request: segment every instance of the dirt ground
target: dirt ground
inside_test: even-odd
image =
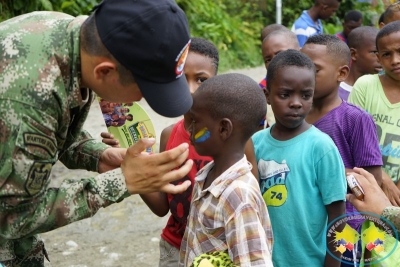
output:
[[[159,218],[148,209],[139,196],[134,195],[117,204],[112,205],[104,209],[99,210],[97,214],[91,218],[83,220],[41,235],[45,240],[46,247],[51,262],[45,264],[49,267],[99,267],[103,266],[124,267],[153,267],[158,266],[160,233],[166,222],[169,215],[163,218]],[[95,101],[92,106],[85,128],[95,137],[100,140],[100,133],[106,130],[99,106]],[[52,181],[55,185],[64,179],[77,179],[94,176],[97,174],[84,171],[68,170],[61,163],[57,163],[52,172]],[[156,131],[158,142],[161,130],[180,119],[180,118],[171,119],[160,116],[151,110],[143,99],[140,103],[148,112],[153,121]],[[247,75],[259,82],[265,74],[265,67],[261,66],[256,68],[231,71]]]

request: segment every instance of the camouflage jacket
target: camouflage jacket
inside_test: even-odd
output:
[[[397,231],[400,236],[400,207],[388,206],[390,207],[387,207],[383,210],[382,217],[386,219],[393,224],[393,225],[397,230]]]
[[[97,171],[98,160],[101,154],[108,146],[93,140],[87,132],[81,129],[88,114],[94,95],[89,89],[89,99],[86,104],[82,99],[80,84],[81,74],[79,39],[80,27],[86,17],[82,16],[75,18],[62,13],[52,12],[35,12],[10,19],[0,24],[0,246],[0,261],[12,258],[12,240],[30,236],[51,230],[93,215],[99,208],[121,200],[129,194],[120,168],[91,178],[76,180],[65,180],[59,188],[49,188],[49,174],[54,163],[59,159],[69,168]]]

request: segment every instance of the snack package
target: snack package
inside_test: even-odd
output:
[[[362,200],[364,199],[364,196],[365,194],[361,186],[358,182],[356,178],[352,175],[350,175],[346,177],[348,185],[357,199]]]
[[[155,130],[152,122],[146,111],[136,102],[128,103],[119,103],[109,102],[102,99],[98,98],[101,110],[109,133],[113,134],[115,139],[119,140],[120,146],[124,148],[128,148],[142,138],[156,138]],[[145,150],[147,152],[155,152],[155,145]]]

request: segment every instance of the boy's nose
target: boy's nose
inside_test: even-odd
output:
[[[290,106],[292,108],[297,108],[297,109],[302,107],[302,104],[299,98],[298,97],[294,97],[291,99]]]

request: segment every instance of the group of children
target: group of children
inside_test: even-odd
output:
[[[352,266],[351,261],[361,261],[363,250],[357,255],[336,251],[334,240],[326,235],[326,225],[346,213],[356,212],[355,208],[345,201],[346,190],[346,173],[355,167],[361,167],[372,173],[392,201],[400,203],[399,179],[400,151],[400,82],[400,22],[388,22],[380,31],[372,27],[357,27],[347,35],[347,44],[337,37],[323,34],[311,36],[300,46],[295,34],[281,25],[270,25],[262,31],[262,54],[268,74],[259,85],[248,77],[238,74],[217,75],[219,58],[217,48],[210,42],[197,37],[192,39],[184,70],[193,98],[193,107],[179,122],[164,129],[161,135],[160,151],[169,150],[184,142],[190,143],[189,156],[194,162],[191,172],[177,183],[189,180],[193,183],[186,192],[176,195],[157,193],[141,195],[142,199],[157,216],[164,216],[171,211],[170,218],[162,232],[160,244],[160,266],[198,266],[200,259],[205,259],[215,266],[338,266]],[[268,128],[258,131],[259,124],[266,112],[266,102],[271,107],[274,117]],[[348,225],[359,230],[363,220],[351,220]],[[229,261],[220,262],[214,252],[222,252]],[[348,263],[337,261],[343,256],[352,260]],[[110,139],[104,139],[106,143],[113,144]]]

